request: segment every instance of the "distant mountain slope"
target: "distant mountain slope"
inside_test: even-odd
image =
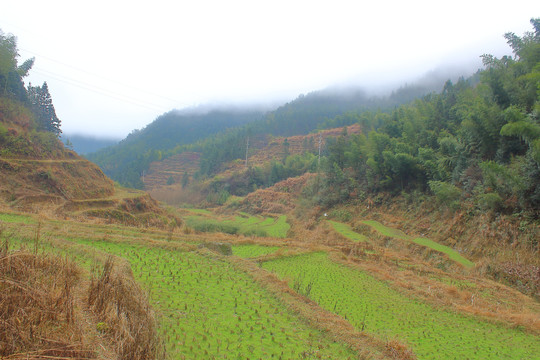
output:
[[[242,125],[262,118],[263,114],[260,110],[224,108],[207,111],[194,110],[178,111],[172,111],[162,115],[143,129],[134,131],[126,138],[116,145],[101,150],[86,157],[99,165],[106,174],[118,182],[132,187],[141,188],[143,184],[141,178],[143,171],[147,171],[150,163],[161,159],[164,152],[179,146],[195,143],[207,137],[229,128]]]
[[[154,189],[181,182],[184,177],[192,177],[199,170],[199,165],[200,153],[194,152],[185,152],[171,156],[161,161],[156,161],[151,163],[148,172],[143,178],[144,185],[145,189]]]
[[[321,145],[323,149],[328,138],[340,135],[344,128],[337,128],[335,129],[323,130],[316,134],[300,135],[289,137],[272,137],[272,139],[258,139],[258,141],[251,141],[248,161],[250,166],[263,166],[273,160],[281,160],[284,156],[295,155],[300,155],[307,151],[316,154],[320,135]],[[174,184],[180,184],[185,177],[192,178],[199,169],[200,158],[201,154],[197,152],[183,152],[162,160],[151,163],[148,171],[145,175],[143,180],[145,189],[155,191]],[[245,169],[245,163],[242,158],[242,162],[232,161],[222,165],[222,176],[229,176],[236,171],[241,171]],[[347,128],[348,134],[356,134],[361,132],[361,128],[358,124],[354,124]]]
[[[275,137],[271,136],[251,138],[248,156],[248,167],[246,167],[245,158],[222,163],[216,176],[208,179],[201,179],[197,174],[201,154],[196,152],[186,152],[174,155],[161,161],[151,162],[149,171],[144,177],[145,189],[156,199],[172,205],[197,202],[204,198],[211,199],[215,194],[244,196],[255,188],[266,188],[286,178],[300,175],[313,170],[317,165],[317,158],[320,140],[320,146],[323,157],[326,152],[327,145],[331,140],[346,133],[350,135],[360,134],[363,130],[359,124],[353,124],[345,129],[344,127],[322,130],[316,133],[286,137]]]
[[[458,77],[447,73],[443,77],[435,73],[430,75],[429,80],[404,86],[384,96],[372,96],[359,88],[335,89],[326,89],[302,95],[272,111],[265,113],[256,110],[235,108],[200,111],[194,110],[172,111],[161,116],[142,130],[136,130],[120,143],[86,156],[92,161],[98,164],[106,174],[123,185],[140,188],[144,186],[142,179],[143,174],[150,173],[150,163],[187,151],[196,151],[201,153],[200,172],[204,176],[213,174],[222,163],[241,158],[247,137],[264,138],[268,135],[286,137],[306,134],[318,128],[334,128],[353,124],[358,120],[353,117],[340,119],[340,123],[327,123],[331,120],[348,113],[360,113],[367,110],[376,111],[386,111],[434,91],[439,91],[449,76]]]

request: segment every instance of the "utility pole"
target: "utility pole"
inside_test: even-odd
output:
[[[320,166],[321,151],[322,139],[322,135],[319,131],[318,151],[318,166]]]
[[[246,145],[246,151],[245,166],[247,169],[248,165],[248,157],[249,141],[249,136],[247,136]]]

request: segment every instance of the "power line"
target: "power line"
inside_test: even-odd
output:
[[[39,54],[31,50],[19,47],[19,49],[38,57],[44,59],[51,61],[58,64],[89,75],[100,78],[106,81],[134,90],[166,100],[171,101],[176,103],[177,100],[158,94],[123,83],[116,80],[105,77],[99,74],[93,73],[84,69],[79,68],[70,64],[54,59],[50,57]]]
[[[38,68],[34,68],[31,70],[46,77],[51,78],[56,80],[67,84],[73,86],[105,96],[121,101],[129,103],[152,110],[164,112],[171,109],[164,110],[162,106],[138,99],[121,94],[113,92],[109,90],[90,84],[61,75],[42,69]]]
[[[46,70],[37,67],[33,67],[32,71],[39,73],[44,76],[49,77],[61,82],[89,91],[121,101],[135,105],[152,110],[162,112],[169,111],[170,109],[179,105],[184,106],[189,106],[190,104],[184,103],[180,103],[176,100],[153,92],[135,87],[131,85],[120,82],[86,70],[44,55],[38,53],[29,49],[18,46],[18,49],[35,56],[40,59],[45,59],[63,66],[91,76],[99,78],[108,82],[116,84],[128,89],[134,90],[138,92],[143,93],[172,102],[174,104],[164,110],[163,106],[152,103],[146,100],[142,100],[116,92],[75,79]],[[20,27],[15,24],[7,24],[25,32],[30,33],[35,35],[36,33]]]

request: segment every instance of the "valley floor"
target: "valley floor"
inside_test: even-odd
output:
[[[313,232],[293,217],[257,217],[242,213],[233,216],[195,210],[185,210],[180,217],[192,216],[194,223],[207,222],[237,227],[234,234],[197,232],[187,227],[163,230],[47,219],[21,214],[0,214],[3,241],[10,241],[12,250],[23,247],[39,253],[56,253],[77,263],[84,277],[98,279],[110,255],[118,269],[132,277],[143,289],[156,316],[156,333],[168,359],[373,359],[382,358],[409,359],[533,359],[540,351],[540,307],[537,301],[508,287],[473,274],[473,262],[430,239],[419,240],[381,223],[365,221],[365,228],[358,230],[338,221],[321,221]],[[95,324],[84,330],[95,335],[80,337],[90,345],[96,341],[96,329],[104,348],[109,344],[109,351],[119,351],[114,345],[113,320],[86,305],[86,321]],[[290,228],[284,232],[274,230],[283,229],[284,220]],[[410,255],[419,251],[424,255],[420,258]],[[96,352],[94,358],[108,358]],[[410,251],[397,252],[402,247]]]

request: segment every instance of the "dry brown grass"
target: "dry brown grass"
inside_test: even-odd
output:
[[[38,255],[25,251],[8,251],[7,240],[0,250],[0,357],[8,359],[93,359],[97,355],[84,343],[80,325],[74,310],[74,287],[80,275],[73,264],[61,258],[48,255]]]
[[[409,349],[403,344],[396,340],[392,340],[387,342],[386,347],[387,352],[392,359],[407,360],[412,360],[416,359],[416,355]]]
[[[164,357],[163,347],[157,336],[157,328],[153,312],[144,293],[133,279],[129,265],[115,265],[114,258],[110,256],[105,263],[102,273],[98,279],[92,279],[88,294],[88,304],[90,308],[99,318],[98,329],[106,334],[114,345],[118,358],[123,360],[144,359],[160,359]]]
[[[465,256],[476,263],[474,270],[475,274],[484,277],[489,277],[502,283],[510,285],[523,293],[540,299],[540,235],[540,224],[523,216],[518,216],[477,212],[471,208],[467,208],[456,211],[442,208],[429,199],[419,203],[410,203],[402,198],[396,198],[392,200],[368,209],[362,208],[350,209],[360,217],[380,220],[389,226],[400,227],[409,234],[427,237],[442,244],[450,246],[463,252]]]

